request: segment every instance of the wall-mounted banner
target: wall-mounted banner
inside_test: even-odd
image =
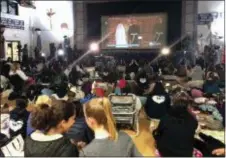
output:
[[[198,20],[197,18],[198,25],[205,25],[211,23],[209,22],[213,22],[213,20],[219,18],[217,17],[222,15],[221,14],[217,12],[213,12],[209,13],[202,13],[198,14]]]
[[[0,19],[0,23],[6,27],[6,28],[17,29],[24,30],[24,20],[20,20],[8,18],[2,17]]]

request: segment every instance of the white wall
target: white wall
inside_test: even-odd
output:
[[[8,14],[1,13],[1,17],[16,19],[20,20],[24,20],[24,26],[25,26],[24,30],[14,29],[12,29],[6,28],[4,34],[5,40],[13,40],[20,41],[22,45],[26,44],[30,45],[31,38],[30,23],[30,18],[33,14],[34,11],[32,9],[28,8],[20,7],[20,5],[18,9],[19,13],[19,16],[12,15]]]
[[[202,13],[217,12],[223,16],[220,16],[216,19],[213,22],[211,27],[213,28],[211,29],[213,33],[216,32],[221,36],[224,36],[225,24],[225,20],[224,11],[225,5],[224,1],[198,1],[198,13]],[[209,31],[207,26],[203,25],[198,25],[198,37],[201,34],[205,35],[203,36],[206,37],[208,35]],[[207,42],[209,42],[208,40]]]
[[[36,41],[37,37],[36,33],[34,32],[34,28],[39,28],[42,30],[41,35],[43,52],[49,53],[49,43],[53,42],[56,43],[56,46],[61,42],[63,41],[63,36],[66,35],[71,38],[71,45],[73,46],[74,27],[73,8],[73,1],[35,1],[35,3],[36,9],[27,8],[19,6],[19,16],[12,15],[6,14],[1,13],[1,17],[13,18],[14,19],[24,20],[25,24],[25,29],[23,30],[13,29],[9,29],[7,28],[4,33],[4,36],[6,40],[16,40],[20,41],[22,45],[27,44],[29,45],[29,52],[33,53],[32,55],[34,56],[33,51],[36,45]],[[53,27],[51,31],[50,26],[50,24],[49,19],[47,15],[47,9],[48,11],[51,7],[54,13],[55,11],[55,15],[52,18],[52,23]],[[62,23],[67,23],[68,27],[68,31],[62,31],[61,26]]]
[[[38,27],[42,30],[41,34],[42,44],[43,50],[42,51],[46,53],[49,52],[49,43],[53,42],[57,44],[57,45],[61,42],[63,41],[63,36],[66,35],[71,38],[71,45],[73,46],[74,23],[73,14],[73,1],[35,1],[36,10],[35,11],[35,17],[33,21],[34,25],[34,27]],[[54,13],[55,11],[55,15],[52,16],[52,29],[51,31],[49,17],[47,16],[47,12],[51,7]],[[62,23],[67,23],[68,27],[68,31],[62,31],[61,26]],[[33,43],[36,43],[35,39]]]

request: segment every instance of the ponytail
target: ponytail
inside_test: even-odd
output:
[[[69,117],[75,116],[76,112],[75,108],[73,103],[65,102],[59,102],[59,103],[53,106],[46,104],[45,103],[37,105],[34,107],[34,111],[31,114],[31,124],[33,128],[44,131],[46,133],[52,128],[56,128],[62,120],[68,121],[71,118]]]
[[[115,124],[114,118],[112,114],[111,105],[110,101],[106,98],[97,98],[93,99],[86,104],[85,103],[84,110],[85,114],[87,117],[91,117],[95,119],[99,125],[103,125],[106,130],[107,130],[110,135],[110,139],[113,140],[117,140],[118,136]]]
[[[47,104],[40,104],[35,107],[33,113],[32,111],[31,123],[32,127],[38,130],[44,130],[44,132],[47,132],[48,131],[50,127],[49,126],[49,121],[51,121],[53,114],[52,108]]]
[[[114,125],[116,125],[112,112],[111,108],[111,104],[109,100],[105,98],[103,98],[103,107],[107,120],[106,128],[110,135],[110,139],[115,140],[117,140],[118,135],[117,134],[116,126]]]

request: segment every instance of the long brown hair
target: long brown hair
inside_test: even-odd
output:
[[[103,125],[105,129],[109,132],[111,141],[112,140],[117,140],[118,135],[115,124],[115,121],[112,113],[111,104],[108,98],[97,98],[93,99],[86,104],[84,106],[84,110],[85,114],[87,117],[91,117],[95,119],[99,125]]]
[[[188,93],[182,90],[181,91],[174,94],[173,93],[173,98],[172,100],[174,108],[175,106],[179,107],[177,106],[181,107],[186,108],[191,105],[192,105],[193,101],[193,100],[189,95]]]
[[[76,114],[75,108],[73,103],[65,102],[61,102],[61,104],[57,104],[53,106],[49,106],[48,104],[42,103],[36,106],[31,114],[31,126],[37,130],[43,130],[45,134],[46,133],[52,128],[56,128],[61,121],[63,120],[67,121],[71,118],[70,117]]]

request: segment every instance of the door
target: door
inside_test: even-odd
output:
[[[18,48],[18,45],[20,45],[20,41],[7,41],[5,42],[6,46],[5,44],[6,52],[6,58],[10,58],[8,57],[12,58],[13,61],[18,61],[20,60]]]

